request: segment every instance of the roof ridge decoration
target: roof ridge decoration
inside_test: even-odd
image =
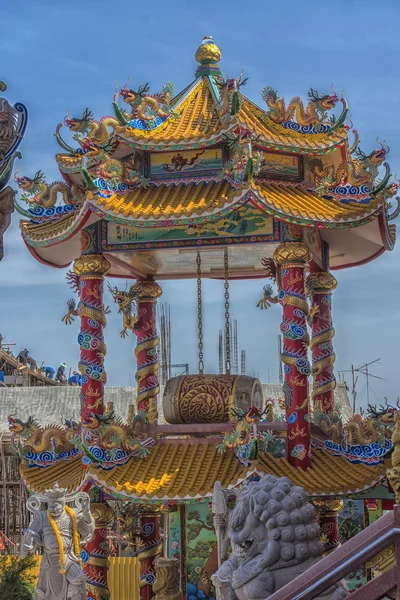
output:
[[[331,133],[339,128],[344,126],[348,111],[348,105],[343,95],[340,99],[344,108],[338,119],[333,113],[328,121],[328,113],[335,107],[339,100],[336,93],[329,94],[323,93],[321,94],[312,88],[308,93],[309,101],[305,109],[303,102],[298,96],[291,99],[287,107],[283,98],[279,97],[277,90],[267,85],[262,91],[262,98],[266,103],[268,108],[267,115],[269,119],[287,129],[304,134],[310,134]]]
[[[379,143],[381,148],[376,149],[367,154],[358,147],[358,135],[356,131],[356,141],[348,151],[349,159],[342,161],[339,166],[330,165],[321,169],[316,165],[314,169],[317,183],[316,190],[320,195],[327,197],[334,197],[353,196],[361,194],[365,194],[371,197],[385,191],[391,177],[389,164],[385,160],[390,148],[384,143]],[[380,182],[377,180],[378,174],[378,169],[382,164],[385,168],[385,174]],[[393,189],[390,185],[390,189],[385,192],[389,197]]]
[[[196,74],[196,78],[207,76],[219,77],[221,74],[218,64],[222,56],[220,50],[214,41],[212,36],[205,36],[196,52],[195,57],[196,61],[201,65],[197,69]]]

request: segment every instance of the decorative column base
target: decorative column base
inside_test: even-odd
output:
[[[110,594],[107,583],[107,576],[109,568],[109,545],[107,528],[110,526],[114,516],[113,510],[106,502],[100,503],[91,503],[91,511],[95,521],[95,530],[93,538],[85,547],[83,553],[84,569],[87,579],[87,583],[86,587],[88,600],[109,600]]]
[[[168,597],[168,600],[183,600],[183,593],[180,587],[179,564],[177,559],[171,558],[158,557],[156,561],[156,578],[153,586],[154,600],[164,600]]]
[[[337,500],[323,499],[321,500],[313,500],[313,503],[318,512],[318,519],[321,529],[321,540],[324,544],[324,555],[328,554],[341,545],[339,538],[339,533],[338,516],[340,511],[343,510],[344,504],[343,500]]]

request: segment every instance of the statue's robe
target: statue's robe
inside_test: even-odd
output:
[[[55,519],[64,545],[64,563],[65,575],[60,573],[60,555],[58,542],[46,511],[41,511],[34,518],[29,527],[29,531],[32,535],[34,550],[42,546],[43,552],[39,577],[34,596],[34,600],[86,600],[86,577],[77,557],[74,552],[73,527],[71,517],[64,511],[60,518]],[[77,528],[80,535],[80,544],[85,544],[92,538],[94,530],[94,521],[91,515],[84,517],[79,513],[74,511],[77,518]],[[22,554],[25,551],[22,545]]]

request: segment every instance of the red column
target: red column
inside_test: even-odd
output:
[[[332,324],[331,295],[337,284],[335,277],[330,273],[317,269],[307,277],[307,287],[311,295],[311,306],[309,320],[312,330],[312,336],[310,346],[312,353],[312,364],[313,386],[312,396],[314,408],[328,414],[334,410],[334,391],[336,384],[334,373],[335,356],[332,342],[335,332]]]
[[[104,367],[104,359],[106,352],[106,346],[104,342],[103,332],[106,322],[103,300],[103,286],[104,276],[109,272],[110,264],[101,254],[87,254],[77,259],[74,264],[74,273],[79,276],[81,329],[78,338],[80,349],[80,356],[79,369],[82,375],[82,393],[81,416],[84,423],[85,414],[91,413],[100,414],[104,413],[104,385],[106,381],[106,375]]]
[[[278,265],[280,286],[279,295],[279,301],[283,309],[281,328],[283,343],[282,359],[285,373],[284,391],[286,408],[287,434],[287,454],[289,463],[294,466],[305,469],[310,465],[310,435],[308,381],[310,370],[308,355],[309,336],[307,330],[308,305],[306,301],[304,270],[310,258],[310,251],[303,242],[285,242],[280,244],[274,253],[274,261]]]
[[[86,588],[88,600],[109,600],[110,594],[107,583],[107,575],[109,568],[109,551],[108,528],[113,518],[113,509],[107,504],[103,502],[101,503],[91,503],[91,512],[95,520],[95,528],[94,535],[91,541],[86,545],[82,554],[84,562],[84,569],[87,580]]]
[[[157,396],[159,392],[159,382],[158,378],[159,362],[157,352],[158,340],[156,321],[156,301],[162,294],[162,290],[156,282],[149,280],[135,282],[132,290],[136,299],[136,309],[138,321],[134,332],[137,337],[137,344],[135,350],[135,355],[137,363],[136,379],[137,383],[137,410],[143,412],[147,417],[147,421],[152,424],[157,423],[158,414],[157,401]]]
[[[339,500],[318,500],[312,501],[318,512],[317,516],[321,529],[321,539],[324,544],[324,550],[325,554],[329,553],[340,545],[339,534],[338,516],[340,511],[343,510],[344,504],[343,500],[337,499]]]
[[[158,512],[149,512],[145,511],[140,518],[140,536],[142,545],[138,554],[138,559],[140,563],[140,596],[142,600],[150,600],[154,595],[152,589],[156,574],[156,560],[162,551],[162,546],[160,534],[160,528],[161,514]]]

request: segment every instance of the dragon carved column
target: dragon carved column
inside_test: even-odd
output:
[[[161,513],[157,510],[157,506],[143,511],[140,517],[140,533],[141,545],[138,554],[138,558],[140,565],[140,595],[143,600],[150,600],[154,595],[152,586],[156,577],[156,559],[160,556],[162,551],[161,532],[160,528],[161,520]]]
[[[310,365],[308,359],[308,353],[309,335],[307,331],[307,325],[308,305],[306,300],[304,271],[311,255],[309,250],[303,242],[282,242],[274,252],[274,260],[279,270],[278,276],[279,286],[279,302],[283,309],[282,323],[280,328],[283,336],[283,349],[281,357],[284,364],[285,381],[284,390],[286,408],[287,434],[287,455],[290,464],[305,470],[310,464],[310,435],[308,381],[310,373]]]
[[[105,502],[91,503],[91,511],[95,521],[95,531],[92,539],[85,547],[82,554],[85,574],[87,579],[86,587],[88,600],[109,600],[110,594],[107,583],[107,576],[109,568],[109,562],[108,558],[109,554],[108,528],[113,520],[114,514],[112,508]]]
[[[146,415],[148,423],[153,424],[157,423],[158,414],[157,403],[157,396],[159,392],[159,382],[158,378],[159,364],[157,353],[158,340],[156,322],[156,301],[163,293],[158,283],[150,280],[144,280],[135,282],[131,289],[136,301],[137,323],[134,332],[137,337],[137,344],[135,350],[135,355],[137,363],[136,379],[137,383],[137,410]]]
[[[317,270],[309,275],[306,282],[307,288],[311,295],[311,307],[309,320],[312,330],[312,336],[310,346],[312,353],[312,364],[313,386],[312,396],[314,409],[327,413],[334,412],[334,391],[336,384],[334,373],[335,356],[332,343],[335,332],[332,324],[331,295],[337,284],[335,277],[329,272]]]
[[[81,318],[81,328],[78,338],[80,349],[80,356],[79,369],[82,374],[82,396],[81,415],[84,423],[86,413],[103,414],[104,410],[104,385],[106,381],[106,374],[104,368],[104,359],[106,352],[106,346],[104,342],[103,329],[106,324],[105,308],[103,302],[103,284],[104,276],[109,272],[110,264],[101,254],[83,254],[74,262],[74,273],[79,279],[80,304],[78,311]]]

